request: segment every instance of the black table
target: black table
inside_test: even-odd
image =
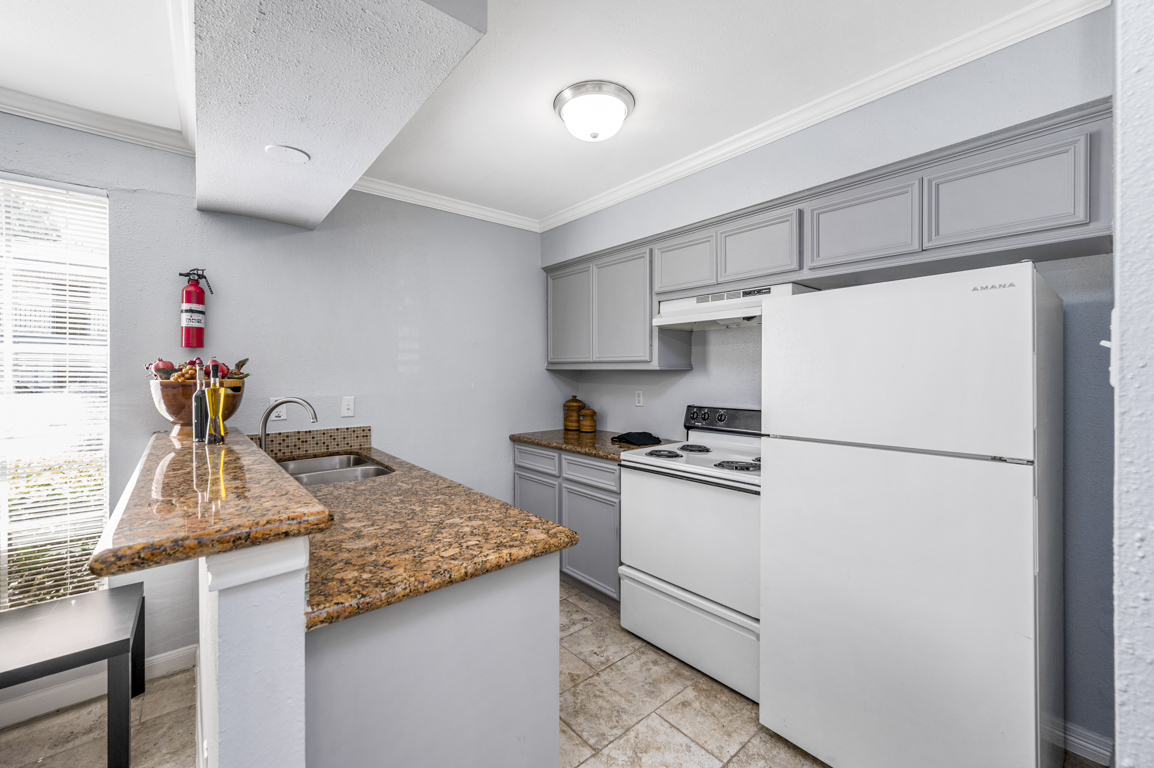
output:
[[[0,612],[0,689],[102,660],[108,661],[108,768],[128,768],[130,761],[130,700],[145,691],[144,660],[145,626],[143,584],[136,583]]]

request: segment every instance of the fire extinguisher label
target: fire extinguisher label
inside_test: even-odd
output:
[[[205,327],[206,314],[204,304],[200,304],[182,303],[181,310],[181,327],[188,327],[201,328]]]

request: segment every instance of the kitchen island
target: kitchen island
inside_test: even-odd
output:
[[[356,452],[392,471],[381,477],[304,489],[250,441],[239,436],[227,445],[195,448],[186,440],[159,433],[153,437],[89,564],[96,575],[127,573],[163,563],[201,558],[201,639],[198,668],[198,758],[203,766],[259,765],[317,766],[398,765],[554,765],[558,754],[555,635],[558,621],[557,552],[576,543],[577,534],[382,452],[363,448]]]

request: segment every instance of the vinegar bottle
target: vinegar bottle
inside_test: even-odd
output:
[[[206,391],[209,414],[207,442],[211,444],[221,444],[225,442],[224,436],[223,419],[224,389],[220,382],[218,365],[211,365],[211,383]]]

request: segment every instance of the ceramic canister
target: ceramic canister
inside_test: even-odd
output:
[[[564,430],[577,431],[579,428],[579,413],[586,405],[574,395],[570,399],[564,403]]]
[[[583,433],[593,433],[597,431],[596,422],[596,410],[586,407],[580,411],[579,418],[579,430]]]

